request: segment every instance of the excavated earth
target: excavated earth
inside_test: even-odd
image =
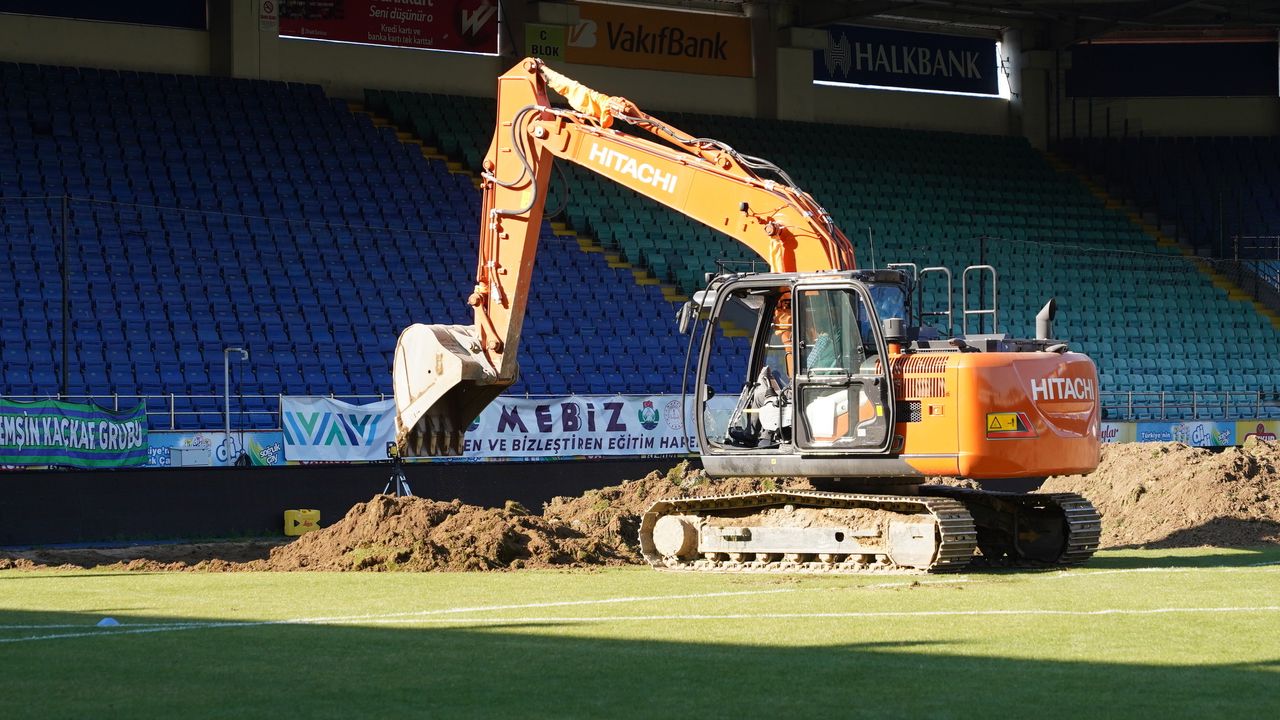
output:
[[[641,563],[637,539],[640,516],[656,499],[781,489],[813,489],[805,480],[734,479],[714,481],[683,463],[668,471],[570,498],[554,498],[539,516],[512,502],[500,510],[412,497],[377,496],[354,507],[338,522],[289,542],[282,540],[141,546],[110,549],[43,549],[0,552],[0,569],[98,568],[155,571],[437,570],[462,571],[631,564]],[[1104,445],[1100,468],[1089,476],[1063,476],[1047,479],[1040,491],[1080,493],[1094,502],[1103,517],[1102,547],[1247,546],[1280,542],[1280,446],[1262,443],[1215,452],[1174,443]]]
[[[1102,516],[1101,547],[1136,547],[1163,548],[1203,546],[1240,547],[1280,542],[1280,445],[1263,442],[1250,442],[1247,446],[1217,452],[1176,443],[1130,443],[1104,446],[1101,465],[1089,476],[1061,476],[1048,479],[1039,490],[1046,492],[1076,492],[1092,500]]]

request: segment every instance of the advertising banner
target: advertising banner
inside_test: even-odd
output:
[[[1243,444],[1254,438],[1261,441],[1277,442],[1280,437],[1280,421],[1274,420],[1248,420],[1236,422],[1237,443]]]
[[[1066,73],[1066,94],[1070,97],[1181,97],[1198,96],[1221,97],[1276,97],[1279,77],[1277,41],[1273,40],[1257,42],[1199,42],[1078,44],[1071,48],[1071,67]]]
[[[290,461],[375,461],[388,459],[387,446],[395,440],[394,401],[390,399],[364,405],[356,405],[328,398],[287,397],[282,400],[282,423],[285,458]]]
[[[233,432],[229,436],[222,432],[153,432],[149,434],[150,446],[146,467],[202,466],[223,467],[233,466],[242,453],[248,457],[249,464],[253,466],[276,466],[285,464],[282,433],[278,431],[248,431],[244,432]]]
[[[1102,422],[1100,430],[1100,439],[1105,443],[1112,443],[1131,442],[1135,441],[1137,427],[1135,423],[1129,422]]]
[[[995,40],[845,25],[826,26],[829,41],[825,49],[814,51],[814,81],[820,82],[997,95],[999,91]]]
[[[680,396],[619,396],[576,396],[537,399],[499,398],[486,408],[468,431],[464,440],[464,455],[477,458],[598,456],[686,454],[691,446],[696,448],[696,438],[685,436]]]
[[[0,401],[0,465],[19,466],[65,466],[79,468],[107,468],[137,466],[147,462],[148,444],[147,419],[143,403],[128,411],[114,412],[94,405],[48,400],[31,402]]]
[[[579,22],[567,30],[567,46],[561,54],[568,62],[626,68],[668,71],[694,74],[751,77],[753,70],[749,21],[743,17],[582,2],[578,4]],[[547,54],[546,48],[555,38],[549,34],[542,40],[541,57],[555,57]]]
[[[1196,447],[1220,447],[1236,445],[1236,422],[1199,421],[1171,422],[1141,422],[1137,424],[1137,442],[1177,442]]]
[[[132,0],[128,2],[103,2],[99,0],[0,0],[0,13],[10,13],[168,27],[202,30],[207,29],[207,0]]]
[[[427,49],[497,54],[498,0],[280,0],[279,5],[279,33],[284,36]]]

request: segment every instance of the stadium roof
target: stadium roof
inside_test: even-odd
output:
[[[835,23],[863,23],[926,30],[988,35],[1012,28],[1043,31],[1058,46],[1089,40],[1142,39],[1156,41],[1275,39],[1280,28],[1280,2],[1256,0],[799,0],[646,0],[634,3],[694,10],[708,10],[746,14],[751,6],[769,10],[782,26],[815,27]]]

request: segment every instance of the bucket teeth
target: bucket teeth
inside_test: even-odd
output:
[[[500,378],[484,355],[479,350],[476,330],[471,326],[413,325],[402,333],[396,347],[393,374],[397,412],[397,439],[403,455],[408,457],[461,455],[464,448],[463,437],[470,424],[493,399],[514,382],[514,375],[509,379]]]

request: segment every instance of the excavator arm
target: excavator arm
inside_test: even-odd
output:
[[[526,59],[498,79],[496,132],[483,163],[481,228],[475,286],[467,301],[475,309],[473,326],[413,325],[402,332],[395,352],[393,377],[397,411],[397,436],[404,455],[461,455],[464,430],[491,400],[518,379],[517,354],[552,165],[557,158],[574,162],[734,238],[767,260],[772,272],[854,269],[853,246],[818,203],[769,162],[739,154],[719,141],[696,138],[646,114],[627,99],[601,94],[549,69],[540,59]],[[548,88],[565,97],[573,109],[551,108],[547,95]],[[612,129],[618,121],[649,133],[654,139]]]

